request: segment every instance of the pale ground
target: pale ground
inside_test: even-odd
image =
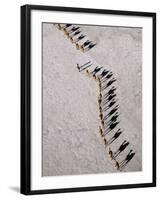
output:
[[[124,171],[142,171],[142,90],[141,80],[142,76],[142,28],[108,27],[86,26],[81,26],[81,30],[92,40],[97,42],[97,46],[88,52],[84,53],[76,49],[74,45],[69,41],[62,31],[58,30],[54,24],[43,24],[43,164],[43,176],[68,175],[80,174],[107,173],[118,172],[109,159],[98,132],[99,120],[98,116],[97,97],[98,94],[96,82],[82,73],[79,73],[76,67],[76,63],[82,64],[89,61],[98,65],[102,65],[108,69],[111,69],[117,79],[118,95],[120,110],[120,127],[126,131],[110,146],[115,151],[124,140],[128,140],[130,144],[122,154],[118,158],[119,161],[123,160],[130,149],[136,150],[136,155],[126,167]]]

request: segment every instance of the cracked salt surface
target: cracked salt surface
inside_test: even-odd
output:
[[[133,162],[131,161],[126,167],[124,171],[140,171],[142,168],[142,104],[141,80],[142,52],[142,30],[138,28],[104,27],[88,26],[81,26],[81,29],[92,39],[97,42],[97,46],[84,54],[76,49],[74,45],[64,36],[63,32],[59,31],[53,24],[47,24],[43,23],[43,159],[43,176],[69,175],[101,173],[112,173],[117,171],[109,160],[105,149],[101,142],[101,139],[98,132],[99,120],[98,115],[97,98],[98,94],[97,87],[97,83],[91,79],[79,73],[76,67],[76,63],[82,64],[90,60],[95,64],[105,66],[112,71],[117,79],[118,94],[121,116],[121,127],[125,129],[125,132],[121,138],[112,143],[112,148],[116,151],[122,141],[126,139],[130,141],[131,145],[136,151],[136,155]],[[128,149],[117,158],[121,161],[130,149]]]

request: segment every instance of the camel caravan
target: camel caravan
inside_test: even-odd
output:
[[[79,26],[71,24],[56,24],[57,28],[62,31],[64,32],[64,33],[71,42],[71,43],[75,44],[77,50],[81,50],[84,53],[90,50],[95,46],[96,46],[96,42],[94,42],[89,39],[88,39],[86,35],[81,32],[83,31],[81,31]]]
[[[120,124],[120,107],[118,103],[117,92],[117,87],[115,86],[117,79],[114,77],[113,72],[101,66],[96,66],[90,61],[89,61],[81,65],[79,64],[76,66],[79,72],[84,72],[88,77],[92,77],[97,83],[98,87],[98,98],[97,100],[99,116],[99,128],[98,132],[100,136],[102,143],[104,146],[111,161],[114,162],[114,166],[120,171],[121,171],[125,168],[135,155],[135,151],[131,149],[127,150],[130,145],[129,141],[121,139],[121,137],[125,131],[121,129]],[[86,35],[82,33],[80,26],[71,24],[54,24],[59,30],[63,31],[72,44],[75,44],[77,50],[79,50],[84,53],[90,50],[96,46],[96,42],[91,41]],[[115,152],[112,148],[112,144],[116,142],[116,141],[120,139],[123,141]],[[121,160],[118,159],[122,152],[125,152],[125,157]]]
[[[125,131],[120,128],[120,113],[119,111],[120,107],[118,103],[117,93],[116,95],[117,87],[113,84],[115,84],[117,80],[116,79],[111,71],[107,70],[103,67],[98,66],[94,67],[90,60],[89,62],[86,63],[82,65],[77,64],[77,68],[79,72],[85,72],[86,75],[93,78],[97,82],[98,88],[98,97],[97,101],[98,103],[99,117],[100,123],[98,132],[99,132],[102,142],[108,153],[109,158],[113,161],[115,166],[117,170],[122,171],[125,167],[132,159],[135,155],[135,153],[131,148],[126,154],[125,158],[121,161],[117,161],[118,156],[120,156],[122,152],[126,150],[127,152],[127,147],[129,147],[130,142],[126,140],[123,140],[120,146],[114,152],[112,149],[112,144],[118,140],[123,133]]]

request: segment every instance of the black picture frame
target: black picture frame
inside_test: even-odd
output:
[[[77,192],[99,190],[103,190],[122,189],[133,188],[156,187],[156,13],[144,12],[129,11],[115,10],[107,10],[97,9],[83,8],[61,7],[50,6],[38,5],[25,5],[21,7],[21,178],[20,189],[21,193],[26,195],[43,194],[56,193]],[[113,15],[134,16],[151,17],[153,21],[152,33],[153,33],[152,47],[153,49],[152,53],[153,59],[152,67],[153,87],[153,94],[152,98],[153,102],[153,122],[153,128],[152,132],[153,142],[153,150],[152,154],[153,158],[152,169],[152,183],[132,184],[121,185],[105,186],[84,187],[72,188],[67,188],[43,190],[31,190],[31,83],[31,36],[31,11],[33,10],[57,11],[74,12],[93,13],[97,13]]]

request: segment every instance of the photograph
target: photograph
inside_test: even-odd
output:
[[[42,79],[43,109],[42,125],[43,153],[43,176],[73,175],[84,174],[105,173],[128,172],[141,171],[143,167],[142,164],[142,27],[125,27],[89,25],[54,23],[42,23],[42,45],[43,75]]]

